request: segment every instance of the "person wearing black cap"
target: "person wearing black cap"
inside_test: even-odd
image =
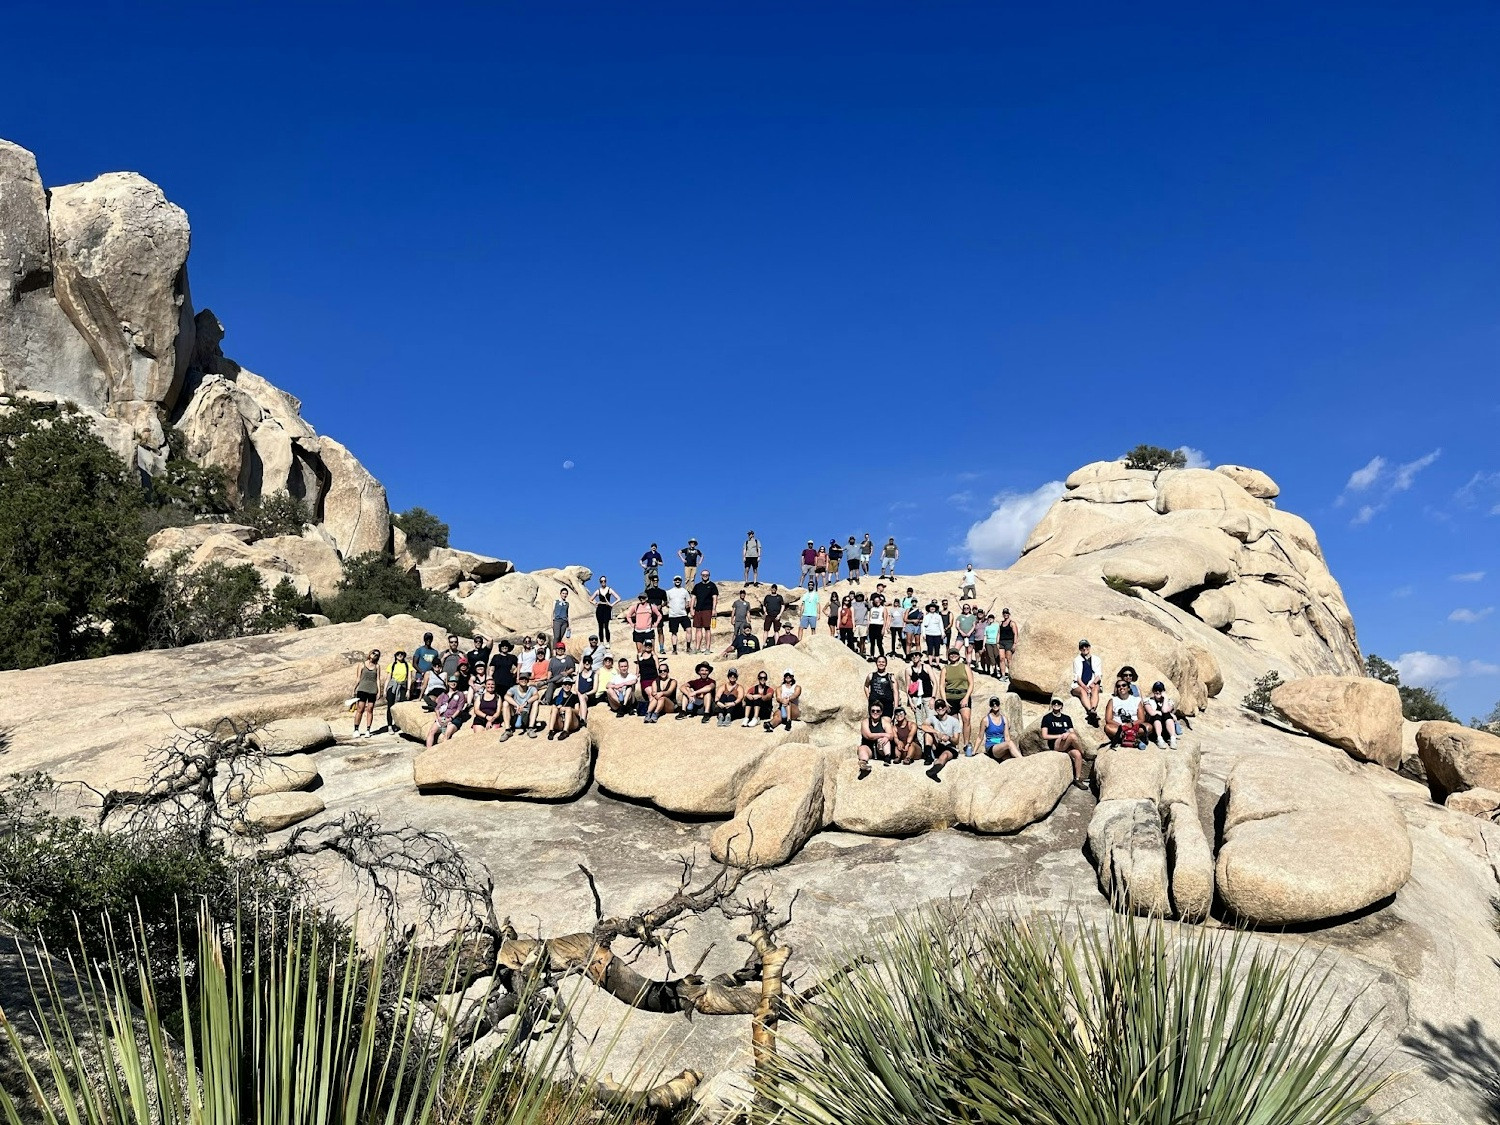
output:
[[[1053,697],[1048,713],[1041,718],[1040,727],[1045,749],[1066,753],[1072,761],[1075,787],[1086,788],[1083,776],[1084,769],[1080,744],[1071,719],[1063,710],[1063,700]]]
[[[1163,744],[1175,749],[1177,745],[1176,724],[1175,717],[1176,703],[1167,696],[1164,682],[1158,680],[1152,684],[1151,691],[1144,701],[1144,707],[1148,732],[1159,745]]]
[[[744,581],[748,584],[759,586],[758,571],[762,547],[753,529],[747,531],[743,549]]]
[[[1082,639],[1078,646],[1079,653],[1074,662],[1072,685],[1069,693],[1079,699],[1085,708],[1088,721],[1093,726],[1099,726],[1098,710],[1102,692],[1102,661],[1092,650],[1090,643],[1087,639]]]

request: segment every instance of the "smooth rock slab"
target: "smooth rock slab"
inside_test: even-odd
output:
[[[788,743],[775,748],[741,791],[735,816],[714,830],[709,847],[716,861],[747,867],[777,866],[790,860],[824,823],[826,776],[841,754],[835,749],[818,749],[802,743]]]
[[[1495,812],[1500,809],[1500,792],[1484,788],[1476,788],[1450,794],[1445,802],[1445,808],[1467,815],[1490,819]]]
[[[516,736],[502,744],[496,731],[465,729],[451,739],[419,754],[413,762],[414,780],[419,791],[450,790],[485,796],[552,800],[572,798],[585,790],[589,784],[591,757],[587,731],[574,732],[568,739],[548,741],[543,734],[534,739]]]
[[[1161,815],[1154,800],[1147,798],[1102,800],[1096,807],[1088,828],[1089,849],[1096,866],[1100,890],[1117,908],[1137,913],[1166,916],[1171,913],[1166,844]]]
[[[304,790],[316,784],[321,778],[314,758],[305,754],[291,754],[287,756],[264,758],[252,763],[243,777],[231,783],[225,795],[230,802],[237,802],[265,794]]]
[[[273,832],[292,826],[324,811],[324,802],[316,794],[299,792],[262,794],[251,798],[244,804],[243,821],[247,827],[259,828],[267,832]]]
[[[1317,676],[1298,679],[1281,685],[1272,692],[1271,702],[1293,725],[1324,742],[1344,750],[1357,760],[1374,762],[1393,770],[1400,765],[1402,750],[1402,713],[1400,696],[1395,686],[1370,677]]]
[[[1320,761],[1241,758],[1230,773],[1223,837],[1217,860],[1217,888],[1226,906],[1242,921],[1261,926],[1280,926],[1321,921],[1357,912],[1399,891],[1411,874],[1412,848],[1406,825],[1392,801],[1363,777]]]
[[[264,753],[274,756],[305,753],[318,750],[333,743],[335,739],[331,724],[321,719],[283,719],[266,723],[251,733],[250,742]]]

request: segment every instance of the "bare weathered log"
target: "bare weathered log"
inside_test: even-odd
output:
[[[634,1091],[619,1085],[609,1076],[593,1081],[584,1080],[581,1084],[595,1099],[605,1106],[629,1108],[642,1107],[664,1113],[675,1113],[688,1105],[702,1079],[701,1072],[688,1068],[666,1082],[644,1091]]]

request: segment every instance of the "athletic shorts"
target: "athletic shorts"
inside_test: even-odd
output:
[[[919,634],[920,630],[920,625],[910,624],[912,625],[904,625],[903,628],[904,633],[909,636],[915,636]]]
[[[685,616],[681,617],[668,617],[667,622],[670,633],[675,636],[681,630],[685,630],[691,627],[689,618]]]
[[[959,710],[961,706],[965,704],[969,698],[967,694],[960,694],[956,695],[949,693],[944,695],[950,711],[950,712]]]
[[[637,644],[643,644],[654,639],[654,634],[649,630],[644,631],[632,630],[632,640]]]
[[[765,631],[768,633],[774,632],[780,625],[780,614],[767,617],[765,621]]]
[[[812,615],[803,615],[800,619],[800,627],[804,629],[816,629],[818,622],[817,617]]]
[[[745,556],[743,559],[744,568],[754,568],[758,570],[759,556]]]
[[[699,609],[694,611],[693,616],[693,627],[699,629],[708,629],[712,628],[713,611],[706,609]]]
[[[376,702],[376,693],[372,691],[356,691],[356,700],[360,703],[372,703]]]

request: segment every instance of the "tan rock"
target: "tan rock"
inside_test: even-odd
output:
[[[1166,835],[1170,860],[1170,895],[1174,916],[1185,921],[1200,921],[1208,916],[1213,904],[1215,881],[1214,857],[1196,806],[1173,801],[1168,807]]]
[[[462,565],[458,559],[449,557],[434,558],[430,554],[428,560],[418,565],[418,577],[424,589],[444,592],[454,588],[459,584],[463,576]]]
[[[247,498],[256,464],[256,453],[242,413],[238,394],[233,384],[222,377],[214,376],[195,389],[176,427],[184,436],[185,455],[202,467],[220,469],[228,485],[231,498],[236,501]]]
[[[777,866],[788,861],[823,824],[825,805],[825,779],[829,762],[838,758],[837,750],[815,748],[804,743],[784,743],[768,754],[747,784],[740,789],[735,816],[715,829],[709,845],[716,861],[751,868]]]
[[[973,763],[976,759],[961,759],[952,763],[943,771],[941,783],[927,777],[921,765],[877,766],[864,780],[857,780],[857,763],[851,746],[848,758],[839,764],[835,780],[835,797],[828,818],[832,826],[848,831],[881,836],[907,836],[952,826],[958,822],[955,804],[962,786],[961,779],[968,771],[958,768]]]
[[[1091,818],[1088,831],[1089,851],[1095,863],[1100,889],[1116,908],[1126,911],[1166,917],[1171,911],[1166,846],[1161,816],[1154,801],[1146,798],[1100,800]]]
[[[1188,509],[1265,511],[1266,504],[1250,495],[1237,481],[1223,474],[1202,469],[1165,470],[1158,481],[1157,510],[1163,514]]]
[[[423,564],[430,565],[451,561],[457,563],[459,577],[478,582],[499,578],[514,571],[514,567],[511,562],[452,548],[434,547]]]
[[[589,786],[591,760],[588,733],[581,731],[561,740],[514,738],[503,744],[495,731],[464,729],[452,738],[418,754],[412,765],[418,791],[453,791],[484,796],[553,800],[575,797]]]
[[[1276,709],[1294,725],[1324,742],[1341,748],[1358,760],[1376,762],[1393,770],[1401,763],[1402,715],[1400,695],[1395,687],[1370,677],[1319,676],[1294,680],[1283,684],[1272,693],[1271,700]]]
[[[187,294],[185,267],[189,244],[189,226],[185,213],[166,199],[160,188],[134,173],[109,173],[89,182],[52,188],[49,209],[55,292],[59,303],[87,340],[108,381],[108,402],[131,401],[157,404],[169,410],[175,405],[192,349],[193,328],[191,304]]]
[[[1101,750],[1095,762],[1094,771],[1100,803],[1110,801],[1147,799],[1154,803],[1160,800],[1166,776],[1166,759],[1173,751],[1153,748]]]
[[[1474,788],[1450,794],[1444,803],[1448,809],[1467,815],[1491,819],[1500,807],[1500,793],[1495,790],[1483,788]]]
[[[257,828],[267,832],[276,832],[306,820],[324,811],[325,804],[316,794],[301,792],[276,792],[251,797],[245,803],[240,819],[246,828]]]
[[[279,570],[288,574],[305,576],[314,595],[320,599],[330,598],[336,593],[343,576],[343,566],[338,552],[322,537],[311,530],[301,536],[281,536],[262,539],[252,544],[252,556],[261,568]]]
[[[1222,843],[1218,854],[1216,875],[1219,894],[1238,918],[1253,925],[1280,926],[1322,921],[1360,911],[1398,892],[1412,873],[1412,848],[1406,825],[1392,801],[1358,773],[1347,773],[1324,761],[1241,757],[1230,772]]]
[[[221,535],[229,537],[248,545],[259,537],[254,527],[227,523],[197,523],[181,527],[169,527],[155,533],[147,541],[148,553],[153,555],[159,552],[170,553],[179,550],[195,550],[211,538]]]
[[[1273,499],[1279,495],[1279,486],[1264,472],[1249,467],[1230,465],[1215,466],[1215,471],[1227,476],[1253,497],[1264,500]]]
[[[250,742],[264,753],[275,756],[309,753],[323,748],[335,742],[333,731],[328,721],[310,718],[289,718],[266,722],[251,733]]]
[[[1476,788],[1500,790],[1500,736],[1454,723],[1432,721],[1422,723],[1416,734],[1419,755],[1426,769],[1429,784],[1435,798],[1441,800],[1451,793]]]
[[[317,456],[328,474],[328,485],[323,497],[323,525],[333,538],[341,554],[347,558],[370,552],[385,551],[390,543],[390,514],[385,489],[343,445],[325,436],[316,439],[299,441],[298,446],[305,448],[315,442]]]
[[[233,804],[265,794],[305,790],[318,783],[321,777],[315,761],[310,755],[298,753],[284,756],[255,759],[248,764],[244,775],[233,780],[227,788],[226,799]]]
[[[1015,832],[1049,815],[1066,792],[1073,778],[1072,766],[1066,754],[1044,753],[1019,759],[1010,758],[999,762],[987,757],[957,760],[942,772],[943,784],[953,783],[958,791],[954,807],[958,823],[981,833],[996,834]]]

